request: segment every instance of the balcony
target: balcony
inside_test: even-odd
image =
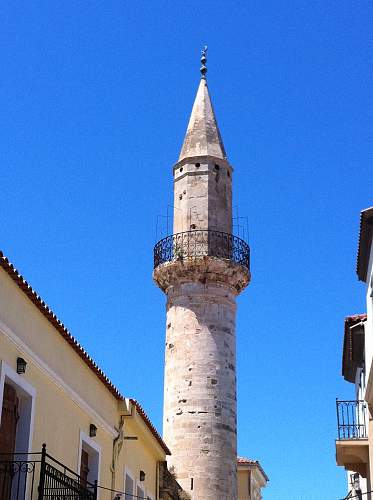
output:
[[[367,466],[369,457],[368,452],[367,419],[367,407],[365,401],[343,401],[337,400],[336,402],[338,433],[338,438],[336,441],[336,460],[338,465],[344,466],[346,470],[357,472],[362,476],[366,478]]]
[[[164,238],[157,243],[154,248],[154,269],[163,264],[168,262],[198,259],[207,256],[230,261],[233,264],[242,266],[248,270],[250,269],[250,250],[248,245],[245,241],[234,235],[218,231],[210,230],[193,230],[171,235]]]
[[[44,444],[42,451],[37,453],[26,453],[0,454],[0,496],[1,500],[31,500],[35,499],[42,500],[77,500],[96,500],[97,496],[97,484],[91,484],[86,481],[83,483],[79,475],[49,455]]]

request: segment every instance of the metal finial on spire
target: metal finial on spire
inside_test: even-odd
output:
[[[207,50],[208,48],[205,44],[205,46],[201,52],[201,66],[200,70],[201,74],[201,78],[205,79],[206,77],[207,69],[206,65],[207,59]]]

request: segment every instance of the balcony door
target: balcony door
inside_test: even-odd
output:
[[[15,453],[16,433],[17,425],[19,418],[19,414],[18,410],[19,406],[19,401],[15,388],[5,382],[4,387],[2,407],[0,431],[0,453],[11,454]],[[1,499],[6,500],[10,498],[12,483],[12,475],[8,465],[5,462],[13,460],[12,456],[2,455],[0,460],[5,460],[0,466],[0,495]]]

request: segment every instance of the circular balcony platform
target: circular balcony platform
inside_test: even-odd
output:
[[[250,269],[250,250],[248,244],[239,237],[223,232],[211,230],[193,230],[171,235],[159,241],[154,248],[154,264],[153,279],[162,290],[166,292],[169,287],[186,283],[218,284],[231,287],[236,293],[240,293],[248,284],[251,278]]]
[[[210,230],[192,230],[167,236],[158,242],[154,248],[154,269],[158,267],[159,265],[177,260],[185,260],[196,259],[207,256],[230,261],[230,263],[242,266],[250,270],[250,252],[249,245],[242,239],[234,235],[218,231]]]

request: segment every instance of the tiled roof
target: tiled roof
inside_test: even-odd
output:
[[[12,279],[17,285],[46,318],[55,328],[58,332],[69,344],[72,348],[82,359],[117,400],[121,401],[125,399],[108,377],[76,339],[72,335],[62,322],[18,271],[9,261],[7,257],[0,250],[0,266]],[[170,451],[144,411],[140,405],[135,399],[130,399],[143,419],[150,431],[156,439],[166,454],[170,455]]]
[[[141,416],[145,422],[148,427],[156,438],[157,438],[163,449],[167,455],[171,455],[171,452],[158,433],[158,432],[147,415],[142,407],[139,402],[138,402],[134,399],[131,398],[130,400],[133,405],[135,406],[137,411]]]
[[[359,240],[358,247],[356,270],[359,280],[366,281],[367,277],[367,273],[370,253],[370,248],[372,243],[373,231],[373,207],[371,207],[361,211],[360,222]]]
[[[263,476],[268,483],[269,479],[267,475],[262,467],[259,462],[259,461],[243,457],[238,456],[237,459],[237,464],[240,465],[250,465],[258,467],[258,468],[261,472],[263,475]]]
[[[345,323],[346,323],[351,326],[361,321],[365,321],[367,318],[367,314],[365,313],[361,314],[359,314],[347,316],[345,319]]]

